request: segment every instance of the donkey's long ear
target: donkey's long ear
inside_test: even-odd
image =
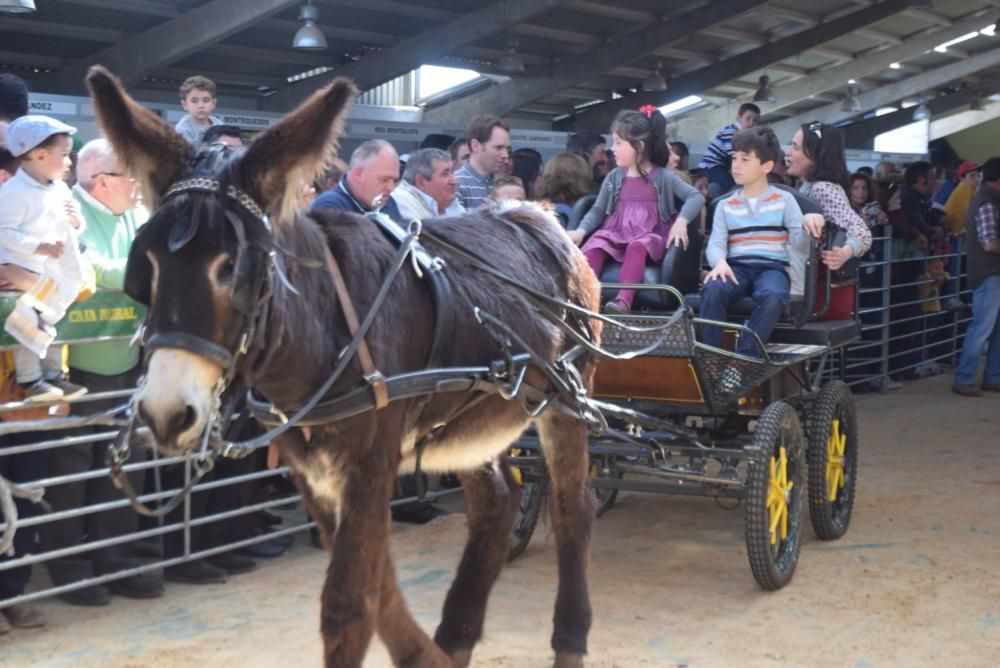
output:
[[[155,207],[157,199],[186,169],[193,150],[186,140],[154,112],[138,104],[128,95],[119,79],[101,65],[91,67],[86,78],[97,117],[104,133],[127,168],[141,182],[148,206]]]
[[[314,94],[295,110],[253,140],[242,162],[242,176],[246,190],[254,195],[275,222],[288,221],[298,207],[299,194],[304,186],[311,184],[334,158],[349,107],[359,92],[352,81],[344,78],[339,78]]]

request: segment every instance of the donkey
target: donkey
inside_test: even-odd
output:
[[[160,118],[134,101],[111,73],[96,65],[86,78],[102,129],[143,188],[154,213],[131,249],[125,289],[148,304],[146,374],[133,403],[160,450],[173,455],[197,448],[217,409],[220,380],[229,375],[289,415],[330,378],[350,339],[348,307],[338,297],[329,257],[340,267],[352,305],[365,317],[398,250],[369,218],[341,212],[302,215],[296,205],[300,184],[309,182],[333,157],[347,111],[358,91],[350,81],[338,78],[255,139],[246,150],[215,147],[195,151]],[[278,441],[280,452],[296,474],[296,482],[332,556],[322,592],[320,625],[326,666],[359,666],[376,631],[399,666],[466,666],[482,633],[488,597],[505,560],[520,490],[502,458],[507,446],[534,420],[551,481],[551,521],[556,541],[559,581],[551,642],[557,667],[582,666],[591,619],[587,578],[594,501],[588,485],[587,425],[566,411],[550,410],[530,419],[523,406],[493,393],[470,402],[471,390],[396,401],[331,424],[289,429]],[[427,472],[457,472],[466,493],[468,539],[433,640],[415,623],[400,592],[389,552],[390,506],[396,475],[418,467]],[[531,288],[593,311],[599,306],[599,285],[580,252],[547,213],[527,206],[423,222],[435,237],[489,261],[491,267]],[[441,367],[487,366],[499,357],[497,341],[477,319],[477,307],[505,322],[531,348],[551,363],[573,346],[573,339],[500,277],[428,243],[427,249],[443,258],[455,289],[454,327]],[[432,345],[435,314],[430,289],[408,266],[396,276],[365,338],[372,362],[384,376],[423,369]],[[365,384],[362,363],[354,358],[328,394],[335,397]],[[251,283],[275,252],[285,257],[283,275],[258,294]],[[589,394],[596,362],[592,354],[573,362]],[[177,181],[196,178],[216,185],[215,191],[177,190]],[[546,392],[547,377],[532,366],[523,383]],[[598,343],[601,323],[593,321],[591,338]],[[239,340],[254,317],[251,341]]]

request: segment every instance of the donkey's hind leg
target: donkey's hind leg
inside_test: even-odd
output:
[[[450,668],[453,664],[445,654],[418,625],[408,610],[397,583],[394,567],[388,549],[384,555],[385,563],[383,571],[378,617],[378,633],[388,650],[394,665],[403,668]]]
[[[481,637],[489,594],[507,558],[510,537],[517,506],[519,494],[509,468],[501,458],[484,467],[459,476],[464,489],[467,509],[468,538],[455,579],[450,588],[444,606],[442,620],[435,634],[435,641],[451,658],[454,666],[463,668],[469,664],[474,646]]]
[[[587,648],[587,638],[592,618],[588,592],[587,577],[591,531],[595,513],[593,497],[589,488],[588,432],[585,423],[551,409],[536,422],[551,482],[550,508],[553,529],[555,534],[559,569],[559,580],[551,644],[556,653],[554,665],[558,668],[582,667]]]

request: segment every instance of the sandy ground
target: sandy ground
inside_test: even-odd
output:
[[[723,511],[712,500],[628,494],[596,526],[590,582],[595,622],[590,638],[590,666],[845,666],[855,668],[894,666],[992,667],[1000,664],[1000,473],[1000,395],[968,400],[949,393],[947,376],[914,383],[891,395],[861,397],[862,463],[855,515],[849,533],[838,542],[821,543],[807,530],[795,579],[775,594],[759,590],[750,573],[743,543],[743,510]],[[205,587],[171,585],[163,598],[148,603],[117,599],[108,607],[90,610],[47,601],[42,604],[51,621],[49,628],[0,637],[0,666],[93,666],[110,667],[239,666],[243,668],[320,665],[317,600],[326,560],[301,537],[292,553],[225,585]],[[552,665],[548,643],[556,580],[553,540],[542,526],[527,553],[504,572],[491,599],[486,636],[472,664],[496,668]],[[396,526],[394,545],[399,578],[412,609],[429,632],[433,630],[464,539],[464,516],[455,513],[423,527]],[[374,642],[365,666],[388,666],[384,649]]]

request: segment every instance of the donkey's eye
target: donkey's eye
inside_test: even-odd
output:
[[[220,282],[226,282],[232,279],[235,269],[235,261],[231,258],[220,264],[217,273],[217,280]]]

